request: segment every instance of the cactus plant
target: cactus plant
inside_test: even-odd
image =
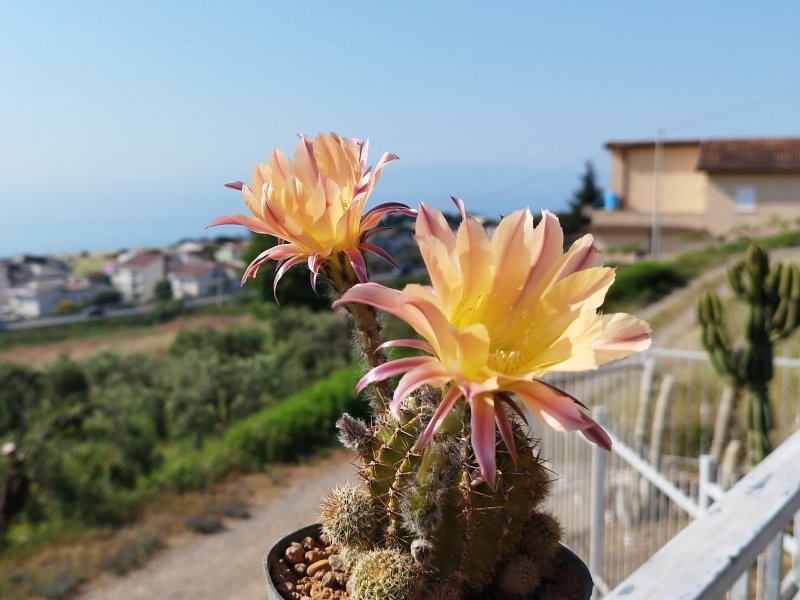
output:
[[[698,302],[698,320],[702,328],[702,342],[716,371],[735,389],[745,391],[745,427],[747,431],[747,449],[749,462],[755,465],[773,450],[769,436],[774,423],[769,396],[769,385],[773,375],[774,345],[788,337],[800,326],[800,266],[790,263],[780,263],[770,266],[768,252],[755,241],[748,248],[744,258],[728,269],[727,278],[734,295],[748,304],[748,317],[744,332],[744,342],[734,346],[726,328],[724,309],[717,295],[712,291],[703,294]]]
[[[563,233],[555,215],[547,212],[535,228],[530,210],[518,211],[501,221],[492,239],[455,198],[463,221],[455,234],[441,213],[421,203],[416,225],[416,239],[431,278],[431,287],[410,285],[400,292],[369,282],[363,252],[371,252],[393,263],[388,253],[368,241],[383,215],[391,212],[418,213],[393,202],[360,214],[383,166],[396,157],[386,154],[373,172],[365,166],[366,144],[334,135],[300,139],[294,162],[274,151],[268,165],[257,166],[250,186],[236,183],[253,215],[220,217],[213,224],[238,223],[286,242],[262,253],[244,272],[251,278],[267,260],[280,260],[277,278],[295,264],[308,263],[312,285],[324,282],[336,308],[344,307],[354,324],[354,338],[368,369],[356,390],[369,389],[373,416],[368,424],[344,414],[338,423],[340,441],[358,454],[362,486],[334,489],[322,502],[322,529],[339,547],[330,562],[350,573],[347,588],[354,600],[433,600],[481,597],[490,589],[496,598],[522,598],[533,592],[558,548],[560,527],[543,509],[552,476],[529,435],[528,416],[562,431],[578,430],[591,442],[608,449],[611,438],[587,415],[581,402],[540,379],[550,370],[588,370],[650,346],[649,325],[626,314],[601,315],[597,312],[614,277],[613,269],[605,268],[590,236],[584,236],[563,253]],[[383,342],[376,308],[406,321],[422,338]],[[384,348],[403,345],[422,352],[418,355],[389,361]],[[392,387],[391,377],[405,375]]]

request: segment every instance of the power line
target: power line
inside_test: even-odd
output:
[[[800,86],[786,89],[752,100],[720,108],[701,115],[696,116],[670,126],[658,128],[663,132],[679,130],[697,124],[701,124],[719,117],[738,113],[767,104],[775,100],[793,96],[794,95],[800,94]]]

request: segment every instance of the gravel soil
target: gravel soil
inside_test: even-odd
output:
[[[281,480],[285,482],[251,505],[252,518],[241,521],[227,521],[227,530],[214,535],[183,538],[170,542],[168,549],[155,557],[148,565],[123,577],[105,575],[90,584],[77,599],[84,600],[265,600],[266,586],[261,563],[263,554],[272,542],[292,531],[317,520],[320,498],[330,489],[357,478],[352,456],[342,451],[335,451],[329,457],[284,470]]]

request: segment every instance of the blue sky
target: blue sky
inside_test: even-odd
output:
[[[385,149],[403,158],[387,168],[374,196],[375,201],[396,200],[447,207],[450,193],[464,197],[470,210],[495,215],[521,206],[560,209],[575,188],[585,159],[594,160],[603,181],[609,167],[601,144],[610,139],[652,137],[663,126],[668,137],[800,135],[800,6],[795,2],[449,2],[155,2],[45,2],[0,1],[0,255],[168,243],[180,237],[204,234],[203,226],[217,215],[241,210],[240,197],[222,187],[223,182],[249,178],[251,167],[277,145],[291,152],[298,132],[336,131],[344,135],[370,138],[373,163]]]

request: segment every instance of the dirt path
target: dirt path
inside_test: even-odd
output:
[[[265,499],[262,506],[252,506],[253,514],[249,520],[231,522],[226,531],[212,536],[194,537],[161,553],[146,566],[121,578],[109,575],[104,576],[92,583],[78,599],[83,600],[265,600],[266,587],[261,565],[262,555],[270,544],[287,533],[316,520],[319,500],[326,491],[342,483],[356,480],[355,469],[350,462],[351,457],[343,451],[336,451],[328,458],[287,470],[282,479],[286,484],[276,493]]]

